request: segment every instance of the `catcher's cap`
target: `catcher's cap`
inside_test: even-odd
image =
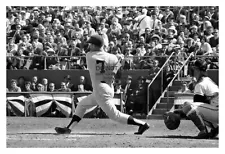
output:
[[[92,35],[88,41],[86,42],[89,43],[90,43],[95,45],[99,47],[102,47],[104,44],[103,38],[99,35]]]
[[[201,71],[206,71],[207,69],[207,62],[206,61],[202,59],[199,59],[195,61],[194,64],[194,68],[199,69]]]

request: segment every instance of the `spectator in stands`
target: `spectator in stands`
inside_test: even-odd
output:
[[[93,27],[92,29],[91,22],[87,20],[85,23],[85,27],[84,31],[86,31],[87,32],[89,37],[95,34],[96,33],[94,29]],[[101,28],[103,31],[102,27]]]
[[[189,36],[190,38],[194,38],[194,34],[200,35],[198,33],[198,27],[195,25],[194,25],[190,27],[190,32]]]
[[[112,36],[116,36],[118,39],[121,34],[121,31],[119,27],[118,28],[117,23],[114,22],[107,31],[107,33],[106,33],[110,41],[111,39],[112,41]]]
[[[92,91],[93,90],[91,85],[89,85],[86,81],[85,77],[84,76],[80,76],[80,78],[79,82],[77,86],[75,86],[75,90],[74,91],[84,92],[87,91]]]
[[[35,44],[35,47],[41,50],[43,50],[43,46],[42,42],[43,44],[43,39],[40,38],[39,35],[40,37],[38,29],[34,29],[34,31],[33,31],[31,39],[32,39],[32,44]]]
[[[98,26],[96,30],[97,34],[101,36],[103,38],[104,44],[104,48],[107,48],[108,47],[109,39],[107,35],[108,34],[106,34],[102,32],[100,27]]]
[[[200,49],[196,51],[196,55],[209,55],[213,53],[212,49],[210,45],[207,40],[207,37],[205,36],[204,35],[201,39],[201,44]]]
[[[15,43],[14,39],[10,39],[7,46],[7,50],[8,52],[13,54],[16,53],[17,49],[18,49],[18,45],[16,44]]]
[[[86,53],[87,53],[89,49],[88,50],[89,44],[87,42],[89,38],[88,32],[86,31],[84,31],[83,36],[81,39],[81,50],[82,50]]]
[[[125,61],[123,69],[128,69],[128,70],[133,68],[133,55],[131,53],[131,49],[130,48],[126,48],[125,50],[124,59]]]
[[[121,86],[121,80],[117,80],[114,85],[114,90],[115,94],[120,94],[120,93],[124,92],[124,91]]]
[[[38,83],[37,86],[37,91],[40,92],[44,92],[43,85],[40,83]]]
[[[145,28],[150,28],[151,30],[152,26],[152,19],[149,15],[148,17],[147,11],[148,13],[147,9],[143,8],[141,12],[141,14],[134,18],[134,19],[136,23],[134,26],[135,27],[133,28],[138,30],[138,34],[139,36],[143,34],[145,32]]]
[[[71,83],[71,76],[70,75],[66,75],[64,78],[64,82],[66,83],[66,87],[70,89],[72,90],[70,91],[75,91],[75,87],[73,83]]]
[[[209,43],[214,51],[217,49],[214,49],[218,46],[219,42],[219,38],[218,29],[215,29],[213,33],[213,37],[212,37],[209,39]]]
[[[31,82],[31,90],[36,91],[37,91],[38,77],[37,76],[33,76]]]
[[[153,48],[154,49],[161,49],[162,47],[161,42],[160,44],[160,39],[159,35],[156,34],[151,37],[152,40],[155,44]]]
[[[25,89],[25,77],[24,76],[20,76],[18,79],[17,84],[17,86],[21,88],[21,91],[24,91]]]
[[[13,78],[10,82],[11,86],[9,89],[9,92],[21,92],[21,88],[17,86],[17,81],[14,79]]]
[[[9,34],[12,38],[13,39],[14,39],[16,44],[20,42],[21,38],[24,33],[21,29],[22,29],[22,26],[19,24],[15,24],[15,29],[16,27],[15,31],[13,31]],[[11,28],[12,30],[12,27]]]
[[[42,79],[43,91],[47,92],[48,90],[48,79],[44,78]]]
[[[186,45],[184,47],[185,53],[187,53],[187,55],[188,55],[193,52],[195,53],[196,49],[196,48],[193,44],[193,39],[192,38],[188,38],[187,41]]]
[[[54,49],[51,48],[47,49],[48,58],[47,56],[46,60],[46,68],[49,69],[54,69],[56,64],[59,62],[59,59],[55,53]]]
[[[49,83],[49,87],[48,91],[51,92],[55,92],[56,91],[55,88],[55,84],[53,83]]]
[[[145,41],[145,43],[150,43],[152,35],[150,28],[146,27],[148,28],[145,28],[145,33],[144,33],[140,36],[143,36]]]
[[[30,81],[26,81],[25,84],[25,88],[24,92],[33,92],[33,90],[31,90],[31,82]]]
[[[212,32],[213,34],[213,28],[210,24],[209,26],[207,26],[205,31],[203,32],[204,34],[204,36],[206,36],[207,40],[208,42],[210,38],[214,36],[213,35]]]
[[[133,102],[131,102],[131,98],[133,91],[135,88],[135,86],[133,82],[132,81],[132,76],[128,75],[126,81],[126,82],[123,86],[122,84],[122,88],[124,91],[124,95],[126,111],[128,114],[132,114],[133,113],[133,109],[132,111],[133,108],[132,105],[133,107]]]
[[[25,61],[24,56],[26,56],[22,53],[26,50],[24,49],[26,48],[19,46],[17,52],[13,55],[16,56],[12,58],[12,68],[15,69],[23,69],[24,64],[25,66]]]
[[[90,11],[83,7],[78,7],[79,11],[70,10],[68,11],[64,11],[60,8],[59,10],[51,6],[47,9],[40,7],[33,7],[25,9],[18,7],[12,7],[11,11],[7,10],[7,43],[10,39],[14,41],[9,43],[7,50],[7,56],[18,55],[31,55],[35,57],[28,59],[30,58],[21,57],[17,60],[7,57],[7,69],[44,69],[44,60],[47,55],[47,51],[50,47],[54,50],[55,54],[68,51],[68,53],[86,53],[89,52],[87,40],[89,35],[95,31],[104,38],[105,48],[107,50],[108,42],[113,41],[115,48],[121,51],[113,51],[116,53],[120,53],[125,54],[125,49],[129,46],[131,55],[135,55],[137,47],[140,47],[140,35],[144,36],[141,40],[148,44],[152,42],[154,35],[158,35],[159,39],[155,37],[158,42],[150,53],[162,56],[164,52],[160,52],[157,50],[162,48],[162,43],[166,43],[167,38],[172,38],[171,42],[176,46],[182,39],[187,45],[186,38],[193,38],[193,47],[187,50],[192,51],[195,46],[195,49],[200,48],[201,43],[199,37],[202,36],[206,36],[212,49],[217,56],[219,48],[216,30],[212,29],[218,29],[218,7],[191,7],[192,9],[188,7],[165,7],[165,12],[159,7],[155,7],[152,11],[148,8],[140,7],[123,8],[123,10],[119,7],[107,9],[104,7],[100,9],[94,9]],[[81,69],[85,68],[85,59],[80,62],[80,59],[71,62],[70,68]],[[60,48],[62,44],[67,44],[68,46],[62,50],[58,50],[57,46],[57,42]],[[170,43],[169,48],[170,50],[165,52],[167,56],[174,51]],[[70,52],[71,43],[75,44],[74,52]],[[25,44],[25,49],[17,50],[20,45]],[[60,69],[56,62],[54,69]],[[128,33],[129,39],[125,38]],[[88,29],[93,32],[88,33]],[[72,40],[77,37],[79,39]],[[148,47],[145,45],[146,51]],[[71,55],[75,58],[75,54]],[[28,36],[32,37],[29,40]],[[58,32],[60,36],[57,37]],[[28,64],[32,62],[32,65]]]
[[[57,90],[60,92],[71,92],[71,89],[67,88],[66,83],[65,82],[61,82],[61,88]]]

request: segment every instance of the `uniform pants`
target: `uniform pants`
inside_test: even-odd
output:
[[[78,105],[75,110],[75,115],[80,116],[78,117],[83,118],[84,115],[86,110],[89,109],[94,106],[99,105],[104,112],[106,113],[109,118],[120,123],[127,124],[127,122],[129,115],[123,113],[118,110],[117,109],[114,103],[113,96],[114,98],[114,89],[106,83],[100,83],[99,85],[94,88],[93,93],[90,95],[89,95],[80,102],[79,101]]]
[[[204,103],[198,102],[195,102],[191,103],[192,110],[193,109],[197,110],[202,117],[205,122],[206,120],[206,125],[208,121],[209,122],[213,124],[213,126],[217,126],[219,122],[219,118],[218,120],[219,116],[218,114],[219,110],[218,107],[216,107],[212,105]]]

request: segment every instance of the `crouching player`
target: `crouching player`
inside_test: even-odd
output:
[[[182,109],[178,109],[172,112],[185,116],[187,116],[194,123],[199,130],[200,131],[196,138],[201,139],[215,138],[218,135],[219,131],[218,119],[219,103],[218,101],[219,97],[219,89],[217,85],[206,75],[207,65],[207,64],[204,60],[200,59],[196,60],[193,67],[194,71],[194,76],[197,80],[197,82],[194,89],[194,95],[193,102],[185,102],[183,105]],[[211,128],[210,132],[208,132],[207,125],[210,129]]]

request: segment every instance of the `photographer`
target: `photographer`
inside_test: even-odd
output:
[[[140,114],[145,115],[146,113],[147,97],[147,88],[146,79],[142,76],[141,75],[138,79],[138,86],[134,89],[132,94],[131,97],[132,107],[131,107],[133,111],[133,113],[142,113]]]

